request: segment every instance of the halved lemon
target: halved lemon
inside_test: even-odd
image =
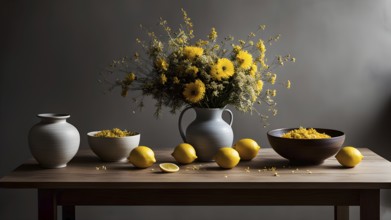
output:
[[[159,165],[159,166],[161,170],[161,171],[165,172],[170,173],[178,172],[180,168],[175,164],[173,163],[162,163],[160,164]]]

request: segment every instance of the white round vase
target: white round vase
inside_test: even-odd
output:
[[[234,137],[232,128],[233,116],[232,112],[228,109],[224,108],[196,108],[188,107],[183,110],[180,115],[178,125],[181,136],[185,142],[189,143],[195,148],[197,156],[199,161],[212,161],[214,156],[220,148],[225,147],[231,147],[233,142]],[[194,109],[196,113],[196,117],[194,121],[189,124],[185,131],[182,127],[182,118],[185,112],[190,109]],[[230,116],[229,123],[227,123],[223,120],[222,115],[224,111],[229,113]]]
[[[43,168],[61,168],[66,167],[68,162],[73,158],[79,149],[80,141],[80,135],[77,129],[72,125],[66,122],[66,119],[71,116],[68,114],[45,113],[36,115],[42,120],[40,122],[33,126],[30,130],[28,138],[30,150],[33,156]]]

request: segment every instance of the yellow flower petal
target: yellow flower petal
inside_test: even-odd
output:
[[[199,47],[190,46],[186,46],[183,51],[184,54],[188,59],[193,60],[198,57],[202,56],[203,52],[203,48]]]
[[[191,103],[197,103],[201,101],[204,97],[206,88],[205,89],[205,84],[200,80],[198,79],[194,82],[186,84],[184,89],[183,94],[186,100],[187,101]]]
[[[236,59],[239,63],[239,66],[242,68],[247,70],[248,69],[252,66],[253,62],[253,59],[251,54],[244,50],[242,50],[236,55]]]
[[[218,60],[216,64],[212,66],[211,71],[210,73],[212,78],[215,80],[219,80],[226,79],[230,77],[234,74],[235,71],[233,63],[228,59],[226,58],[222,58]]]

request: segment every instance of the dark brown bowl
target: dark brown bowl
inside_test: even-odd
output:
[[[269,142],[274,150],[281,156],[291,161],[291,163],[298,164],[321,164],[326,159],[334,155],[339,151],[343,144],[345,139],[345,133],[340,131],[330,129],[314,128],[320,133],[325,133],[331,136],[331,138],[323,139],[293,139],[280,137],[285,133],[298,128],[283,128],[269,131],[267,134]]]

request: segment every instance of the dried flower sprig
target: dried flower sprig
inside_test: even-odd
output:
[[[186,11],[182,9],[184,22],[177,31],[173,31],[166,20],[160,18],[159,24],[166,36],[161,37],[141,25],[140,26],[147,34],[150,40],[146,41],[137,38],[136,42],[142,47],[143,53],[136,52],[132,57],[126,57],[114,60],[102,75],[101,81],[107,85],[110,91],[117,87],[121,87],[121,95],[125,97],[131,92],[136,95],[132,100],[136,102],[141,109],[144,105],[143,101],[145,96],[152,96],[156,101],[156,117],[160,114],[163,107],[168,107],[172,113],[175,113],[185,105],[204,108],[221,108],[227,105],[231,105],[243,112],[256,112],[266,124],[269,115],[262,112],[255,107],[264,104],[269,112],[273,115],[277,114],[275,98],[278,91],[273,87],[279,84],[289,89],[292,85],[289,80],[284,83],[277,83],[277,78],[276,68],[284,66],[286,62],[295,62],[295,58],[290,55],[278,55],[269,64],[266,54],[267,50],[266,45],[271,45],[280,39],[280,35],[273,36],[267,39],[257,38],[257,34],[264,32],[266,25],[260,25],[256,33],[251,32],[245,40],[235,40],[233,36],[228,36],[219,41],[217,29],[212,28],[206,39],[194,40],[194,26]],[[141,94],[133,93],[141,90]],[[114,80],[110,77],[115,76]]]

